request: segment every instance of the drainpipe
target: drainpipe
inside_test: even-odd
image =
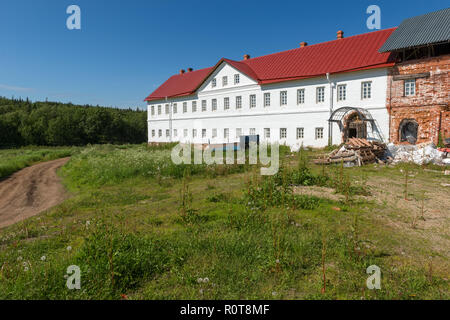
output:
[[[330,73],[327,73],[326,75],[330,88],[330,115],[329,117],[331,118],[333,111],[333,85],[330,78]],[[332,133],[332,128],[333,130],[332,123],[333,122],[329,122],[328,124],[329,128],[328,129],[328,145],[331,146],[333,141],[332,138],[333,138]]]

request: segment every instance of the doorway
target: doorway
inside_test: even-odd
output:
[[[357,113],[353,113],[348,117],[346,122],[345,124],[344,137],[345,141],[352,138],[358,138],[367,139],[367,126],[366,122],[362,119],[360,117]]]

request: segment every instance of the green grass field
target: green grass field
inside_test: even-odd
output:
[[[144,145],[126,146],[87,146],[75,152],[60,149],[61,155],[73,154],[70,162],[61,169],[60,174],[72,197],[53,209],[0,231],[0,299],[331,299],[449,299],[448,214],[448,192],[441,184],[450,180],[437,168],[406,165],[395,167],[372,165],[360,168],[322,167],[312,165],[310,160],[319,151],[309,151],[298,154],[282,153],[282,168],[277,176],[262,178],[256,168],[248,165],[222,166],[175,166],[170,161],[170,150],[150,148]],[[0,158],[19,167],[45,158],[25,162],[26,155],[43,150],[0,150]],[[367,268],[370,264],[380,266],[382,274],[381,290],[370,290],[366,288]],[[67,290],[66,285],[66,270],[71,264],[81,267],[81,290]],[[412,175],[407,185],[403,182],[405,175]],[[436,199],[443,201],[440,206],[436,206]]]
[[[69,156],[75,153],[80,148],[72,147],[25,147],[18,149],[8,149],[4,150],[0,149],[0,180],[10,175],[15,172],[38,162],[48,161]]]

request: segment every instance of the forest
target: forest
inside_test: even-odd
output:
[[[113,144],[142,143],[147,140],[147,134],[146,111],[127,109],[110,108],[97,106],[83,105],[75,105],[71,103],[46,102],[32,102],[28,99],[10,99],[0,96],[0,148],[18,147],[31,145],[42,146],[80,146],[90,144],[104,144],[109,143]]]

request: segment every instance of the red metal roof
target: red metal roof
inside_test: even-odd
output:
[[[379,49],[396,28],[382,30],[317,44],[241,61],[236,61],[223,58],[213,67],[172,76],[149,96],[144,101],[160,100],[169,97],[192,95],[222,62],[226,62],[261,84],[265,84],[321,76],[327,73],[338,73],[390,66],[394,64],[393,54],[389,53],[378,53]]]

